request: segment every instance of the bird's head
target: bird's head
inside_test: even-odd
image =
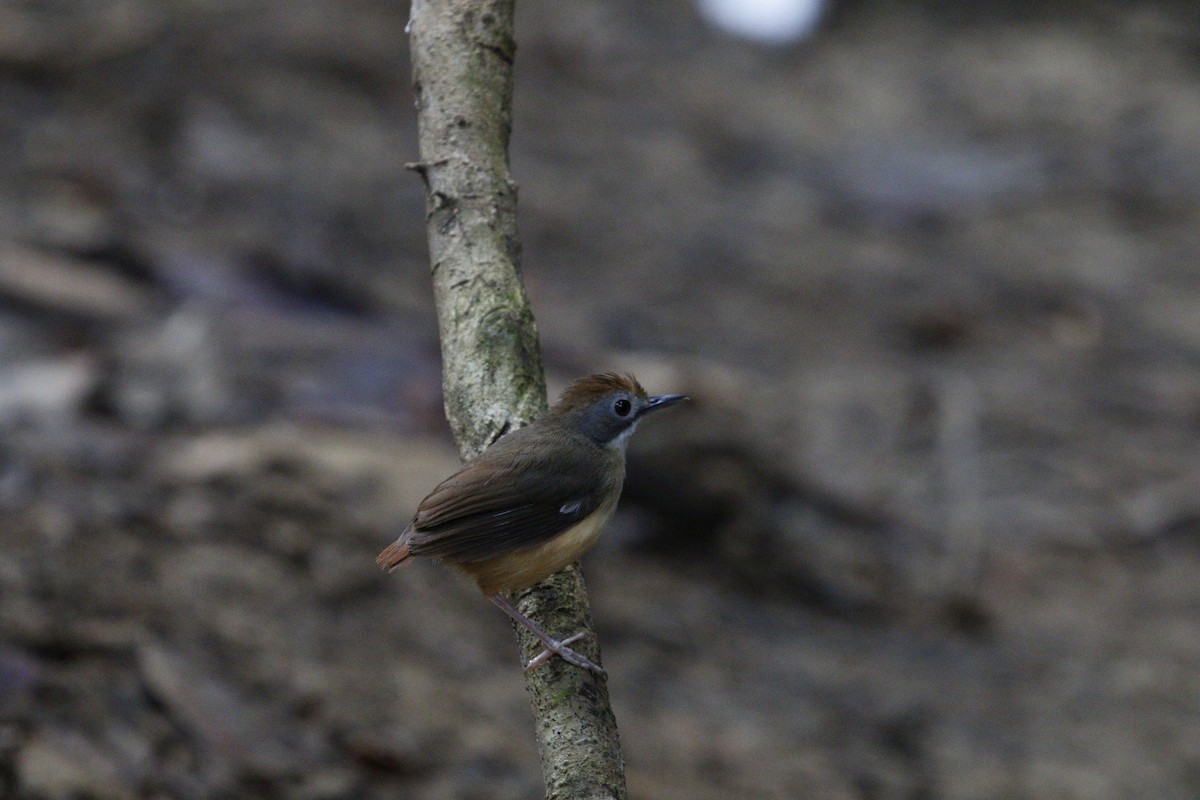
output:
[[[623,448],[638,422],[648,413],[688,398],[680,394],[649,396],[632,375],[619,375],[611,372],[582,377],[568,386],[550,412],[565,424],[598,444]]]

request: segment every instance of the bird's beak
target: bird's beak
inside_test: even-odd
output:
[[[650,396],[644,405],[642,405],[638,413],[638,418],[654,410],[663,408],[676,403],[689,399],[686,395],[680,394]]]

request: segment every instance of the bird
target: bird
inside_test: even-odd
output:
[[[632,375],[609,372],[583,377],[571,383],[552,407],[529,425],[508,432],[434,488],[419,505],[412,520],[395,541],[380,553],[375,562],[388,573],[418,557],[434,558],[473,579],[486,597],[539,639],[546,649],[524,666],[527,671],[556,655],[575,666],[603,674],[603,669],[568,646],[586,635],[583,631],[561,639],[554,638],[514,606],[505,595],[532,586],[575,561],[595,543],[617,506],[625,478],[625,457],[628,440],[644,416],[689,398],[679,393],[650,396]]]

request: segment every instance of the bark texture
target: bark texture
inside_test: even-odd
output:
[[[508,161],[514,52],[512,0],[414,0],[410,32],[421,161],[411,166],[422,175],[426,188],[427,228],[442,348],[446,413],[462,456],[471,459],[507,430],[526,424],[547,407],[536,325],[520,277],[516,214],[516,187],[511,178]],[[554,658],[526,674],[548,798],[626,798],[625,779],[617,732],[604,678]],[[572,566],[514,599],[520,609],[556,636],[592,628],[585,586],[577,566]],[[540,652],[540,642],[521,627],[517,629],[525,660]],[[599,648],[593,633],[572,646],[599,664]]]

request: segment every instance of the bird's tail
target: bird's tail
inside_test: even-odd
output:
[[[377,556],[376,561],[380,568],[390,573],[412,558],[413,556],[407,544],[402,544],[399,540],[391,544],[386,548]]]

